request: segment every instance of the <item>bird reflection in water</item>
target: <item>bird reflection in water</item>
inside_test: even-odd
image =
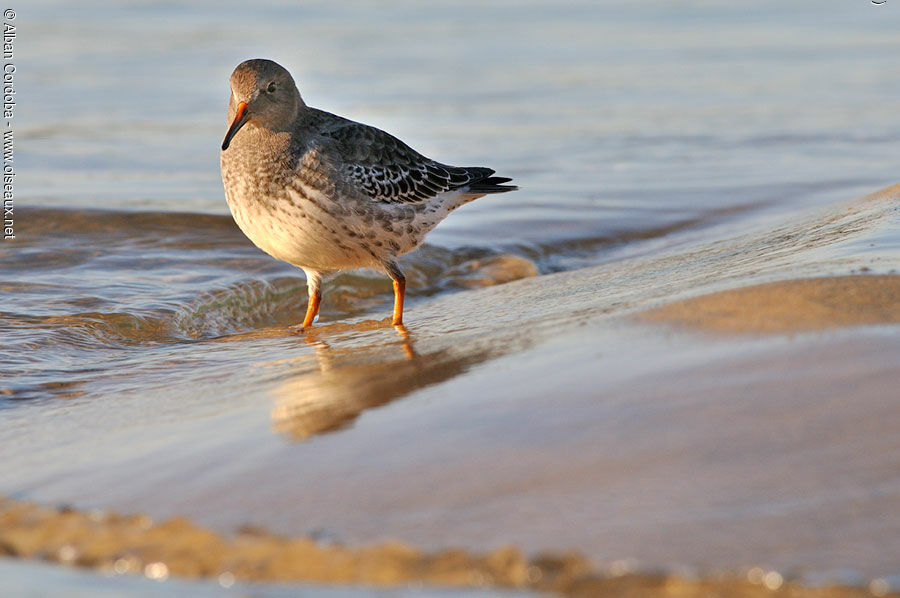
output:
[[[434,349],[422,354],[416,353],[414,336],[404,327],[396,327],[399,342],[385,343],[382,339],[366,346],[341,347],[344,343],[329,344],[321,338],[330,334],[337,325],[314,329],[303,336],[304,341],[315,350],[314,356],[318,367],[311,371],[308,367],[308,356],[304,356],[303,364],[298,363],[298,373],[284,380],[274,391],[276,402],[272,414],[273,430],[300,442],[313,435],[345,429],[366,409],[380,406],[407,395],[420,388],[452,378],[466,371],[470,366],[489,359],[491,351],[484,349],[455,350],[452,346]]]

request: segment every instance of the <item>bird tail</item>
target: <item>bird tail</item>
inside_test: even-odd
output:
[[[507,192],[519,189],[514,185],[506,185],[513,179],[505,177],[487,177],[470,183],[467,187],[466,192],[474,194],[486,194]]]
[[[505,184],[512,180],[512,178],[492,176],[495,170],[484,167],[467,167],[465,168],[455,168],[453,174],[458,174],[461,181],[452,189],[461,192],[446,208],[450,211],[488,194],[500,193],[517,190],[518,186]]]

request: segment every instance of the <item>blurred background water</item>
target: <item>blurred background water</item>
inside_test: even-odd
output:
[[[686,238],[713,241],[712,228],[743,231],[896,183],[900,133],[895,99],[900,96],[900,3],[875,6],[868,1],[818,2],[601,1],[359,2],[171,3],[33,2],[17,10],[16,241],[0,244],[1,366],[0,437],[7,470],[1,491],[46,498],[78,495],[76,477],[54,488],[70,458],[84,462],[112,450],[90,425],[100,420],[110,430],[149,413],[174,425],[143,448],[163,451],[164,439],[185,449],[212,441],[175,426],[189,408],[196,418],[230,409],[249,419],[229,421],[226,431],[247,441],[269,434],[269,383],[278,379],[279,356],[298,372],[321,372],[323,347],[278,336],[231,343],[227,338],[297,323],[306,302],[303,274],[258,252],[233,226],[223,196],[218,159],[232,68],[247,57],[273,58],[292,71],[306,103],[386,129],[425,154],[449,163],[490,166],[522,186],[518,193],[485,198],[458,211],[429,236],[427,247],[405,258],[412,304],[480,285],[609,263],[634,255],[654,256]],[[360,272],[340,274],[326,289],[322,321],[386,317],[391,297],[387,278]],[[459,357],[448,347],[437,364],[372,404],[456,377],[494,355],[490,347]],[[352,378],[278,385],[276,394],[343,393]],[[108,492],[109,501],[147,509],[134,489]],[[132,464],[141,453],[134,447],[118,457]],[[739,274],[760,268],[750,255]],[[338,429],[359,413],[350,408]],[[344,354],[359,358],[349,340]],[[369,383],[375,373],[356,370]]]
[[[218,144],[223,134],[230,70],[248,56],[272,57],[290,68],[307,103],[387,129],[425,153],[451,163],[488,165],[520,182],[522,193],[483,199],[456,213],[428,238],[431,250],[406,258],[413,273],[412,298],[462,287],[444,277],[445,269],[488,255],[512,252],[534,262],[542,274],[613,260],[618,249],[741,214],[771,208],[785,210],[852,197],[892,182],[900,128],[891,99],[900,93],[896,10],[859,1],[824,7],[812,2],[723,3],[517,2],[435,4],[363,2],[274,3],[258,6],[196,2],[184,6],[36,3],[20,16],[19,112],[17,121],[18,205],[227,215],[219,175]],[[326,301],[327,317],[383,309],[386,286],[377,283],[364,297],[350,297],[342,306]],[[133,235],[118,223],[115,235],[125,243],[115,254],[129,268],[162,249],[150,239],[129,245]],[[76,273],[65,285],[106,284],[105,266]],[[185,290],[189,294],[232,284],[230,277],[212,284],[205,279]],[[231,251],[249,258],[261,255],[236,235]],[[296,269],[262,260],[268,271],[296,277]],[[21,217],[19,228],[44,225],[42,217]],[[178,266],[186,277],[206,266]],[[41,304],[40,290],[28,305]]]
[[[36,3],[21,14],[19,162],[28,172],[19,195],[30,204],[225,213],[218,170],[218,140],[224,128],[230,70],[245,57],[271,57],[289,67],[307,103],[390,130],[422,151],[452,163],[487,164],[520,180],[525,193],[482,200],[456,215],[431,237],[434,244],[497,242],[531,243],[634,231],[736,205],[791,202],[826,189],[867,188],[892,181],[898,126],[892,99],[900,93],[895,9],[859,0],[824,6],[819,3],[623,2],[509,2],[429,4],[408,1],[271,3],[250,8],[241,3],[136,4],[111,7],[105,4]]]

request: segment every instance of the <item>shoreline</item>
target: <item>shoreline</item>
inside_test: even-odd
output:
[[[179,517],[159,523],[142,514],[123,515],[113,512],[83,512],[67,507],[51,507],[0,497],[0,556],[44,561],[116,575],[141,575],[160,581],[173,577],[189,580],[208,579],[227,587],[239,582],[262,582],[348,584],[381,587],[421,584],[438,587],[516,589],[549,592],[576,598],[604,595],[700,597],[714,594],[746,597],[769,596],[775,590],[781,596],[845,598],[868,596],[896,596],[885,579],[875,578],[866,588],[841,585],[812,586],[785,579],[781,573],[754,567],[741,576],[737,573],[714,574],[697,578],[680,575],[633,571],[627,563],[616,563],[603,573],[577,553],[538,555],[527,559],[516,547],[505,547],[480,555],[461,549],[448,549],[427,553],[397,541],[356,548],[317,542],[309,538],[279,536],[258,528],[245,527],[229,538]]]
[[[900,321],[893,300],[900,288],[888,242],[896,187],[765,230],[671,245],[654,254],[457,293],[446,293],[412,306],[410,333],[400,337],[384,322],[346,320],[319,326],[300,338],[284,326],[232,320],[252,331],[156,346],[134,355],[134,371],[114,390],[114,410],[102,383],[83,382],[84,399],[58,405],[41,424],[58,432],[43,438],[9,420],[7,492],[28,488],[28,498],[49,504],[67,500],[85,511],[45,508],[11,501],[0,504],[0,548],[5,554],[113,571],[188,578],[385,585],[414,583],[551,591],[579,597],[609,592],[648,596],[770,593],[762,580],[799,595],[826,595],[817,580],[835,579],[848,584],[895,584],[891,461],[899,337],[870,324]],[[121,517],[88,511],[94,506],[162,516],[188,515],[157,525],[145,516]],[[316,544],[305,535],[322,528],[350,545]],[[766,334],[758,338],[701,336],[697,330],[731,330]],[[629,556],[639,557],[642,568],[591,566]],[[180,392],[148,399],[146,387],[160,381]],[[214,302],[203,308],[228,320],[243,315]],[[202,309],[181,315],[209,331]],[[880,275],[832,276],[872,266]],[[792,332],[845,329],[791,338]],[[385,542],[385,531],[411,544]],[[860,585],[841,595],[868,595]],[[126,328],[138,347],[147,340]],[[740,568],[754,564],[753,581]]]
[[[637,318],[647,322],[664,323],[717,334],[775,334],[808,332],[857,326],[900,323],[900,304],[894,299],[900,295],[900,275],[889,274],[879,275],[857,275],[791,279],[724,290],[676,301],[637,313]]]

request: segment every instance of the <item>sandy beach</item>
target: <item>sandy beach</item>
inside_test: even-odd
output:
[[[647,321],[677,324],[688,328],[724,334],[778,334],[817,331],[834,328],[899,323],[900,319],[900,276],[892,275],[871,276],[859,275],[789,280],[719,292],[673,303],[644,312],[640,316]]]
[[[8,554],[57,554],[61,546],[76,546],[83,565],[103,567],[135,547],[154,546],[140,561],[164,562],[174,576],[216,576],[234,550],[236,579],[402,584],[410,580],[468,585],[473,574],[502,586],[589,596],[625,585],[636,595],[703,595],[715,586],[732,596],[771,591],[746,579],[747,571],[776,572],[797,595],[847,595],[892,586],[881,577],[892,569],[898,510],[890,473],[897,448],[893,428],[900,341],[894,333],[896,275],[850,272],[878,265],[884,271],[896,266],[879,254],[861,259],[851,252],[860,240],[876,245],[897,226],[892,216],[898,187],[870,195],[709,242],[673,243],[667,251],[591,268],[521,279],[417,302],[408,313],[417,325],[401,336],[384,321],[366,319],[322,325],[301,338],[287,325],[204,340],[214,354],[238,345],[255,347],[257,364],[245,384],[268,397],[263,404],[248,399],[221,413],[218,393],[198,394],[190,382],[194,369],[175,372],[180,388],[136,422],[111,431],[90,416],[93,402],[75,402],[51,428],[79,427],[48,443],[47,437],[15,437],[18,454],[31,455],[10,468],[10,481],[40,502],[65,496],[77,525],[62,535],[43,536],[9,524]],[[98,506],[160,519],[186,516],[155,531],[145,543],[126,529],[143,516],[124,517],[98,546],[77,528],[101,525],[76,510]],[[276,547],[250,558],[232,535],[241,529],[265,530],[257,541]],[[55,457],[75,445],[92,456],[82,465]],[[742,271],[744,255],[757,246],[768,256],[752,262],[753,276]],[[832,574],[848,561],[857,563],[858,578]],[[6,521],[17,522],[15,512],[36,508],[11,501]],[[319,547],[313,539],[323,534],[341,547]],[[49,529],[56,528],[54,511],[41,511]],[[306,550],[322,562],[287,555]],[[286,470],[303,483],[282,484]],[[462,313],[474,317],[467,327],[457,325]],[[637,574],[608,579],[617,568]],[[847,276],[814,276],[837,268]],[[44,549],[28,537],[52,541]],[[130,450],[114,448],[127,437]],[[543,582],[530,580],[537,566]]]
[[[779,596],[819,598],[847,598],[888,595],[886,581],[877,579],[866,589],[830,585],[813,588],[785,581],[779,573],[754,567],[743,576],[721,575],[701,580],[673,575],[631,573],[626,564],[616,564],[607,572],[598,572],[578,554],[544,554],[529,560],[511,546],[481,556],[456,549],[427,554],[399,542],[354,549],[338,545],[319,545],[308,539],[283,538],[251,527],[240,531],[230,539],[179,518],[155,524],[147,515],[124,515],[102,512],[80,513],[71,509],[52,509],[4,499],[0,503],[0,546],[4,557],[39,558],[65,566],[95,569],[108,575],[145,575],[152,579],[165,580],[172,576],[190,580],[213,580],[226,589],[236,582],[294,582],[395,587],[413,584],[426,584],[438,587],[490,587],[526,590],[578,598],[609,595],[643,598],[723,595],[745,597],[768,596],[777,591]]]

